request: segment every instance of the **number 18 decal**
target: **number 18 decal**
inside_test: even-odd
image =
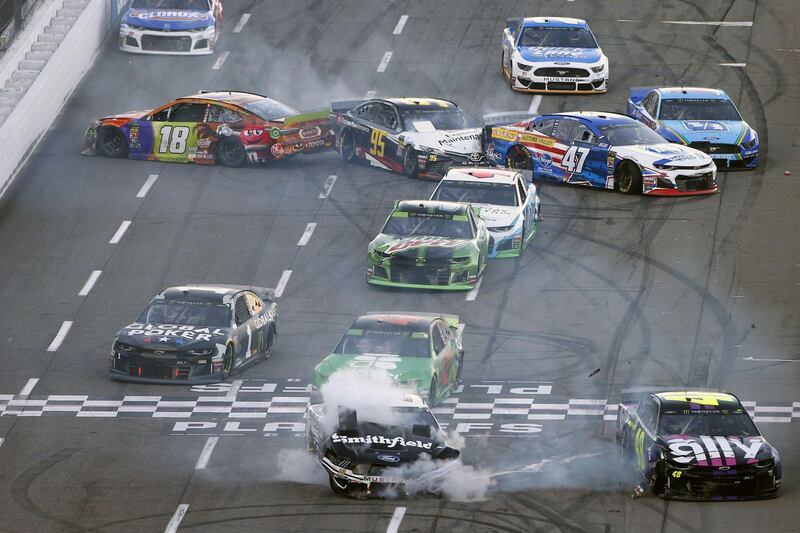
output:
[[[581,173],[586,159],[591,149],[583,147],[571,146],[567,151],[562,158],[562,165],[570,172]]]
[[[160,153],[183,154],[186,150],[188,137],[189,137],[190,128],[186,126],[163,126],[161,129],[161,140],[158,151]]]

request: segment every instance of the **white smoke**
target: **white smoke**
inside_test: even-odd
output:
[[[405,485],[403,495],[411,497],[430,494],[438,494],[451,500],[458,501],[474,501],[483,499],[490,488],[494,483],[490,473],[465,464],[460,459],[446,461],[433,459],[426,454],[421,454],[417,461],[391,469],[393,477],[409,480]],[[402,496],[399,491],[390,489],[383,492],[381,496],[387,498],[394,498]]]
[[[277,478],[283,480],[300,483],[311,484],[327,485],[327,475],[315,455],[305,450],[291,449],[280,450],[277,455],[278,469]]]

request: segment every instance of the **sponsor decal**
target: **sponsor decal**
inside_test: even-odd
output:
[[[552,139],[536,135],[526,133],[520,135],[519,140],[524,143],[533,143],[549,147],[553,147],[555,145],[555,141]]]
[[[332,442],[346,444],[382,444],[389,448],[400,447],[415,447],[423,449],[431,449],[433,442],[424,442],[417,440],[406,440],[402,437],[389,437],[368,435],[363,437],[351,437],[341,436],[335,433],[331,437]]]
[[[188,21],[208,18],[208,14],[204,12],[184,11],[171,11],[163,10],[161,11],[131,11],[130,16],[145,20],[184,20]]]
[[[695,132],[700,131],[723,132],[728,131],[728,127],[722,122],[705,120],[690,120],[688,121],[682,121],[683,126],[689,130]]]
[[[274,127],[270,129],[270,137],[273,139],[277,139],[281,136],[282,132],[280,128]]]
[[[517,134],[514,132],[508,130],[496,128],[492,128],[492,138],[514,142],[517,138]]]
[[[275,159],[279,159],[285,156],[285,151],[284,146],[280,143],[276,143],[271,146],[270,150],[272,155]]]
[[[385,462],[396,463],[400,461],[400,457],[393,455],[376,455],[377,459]]]
[[[139,130],[140,126],[138,124],[134,124],[129,127],[129,144],[130,148],[139,149],[141,148],[139,136]]]
[[[299,134],[300,138],[304,140],[307,139],[317,137],[322,135],[322,130],[318,125],[313,127],[303,128],[299,130]]]
[[[749,438],[749,442],[735,438],[703,436],[696,438],[677,437],[668,440],[667,443],[672,460],[681,464],[695,463],[702,466],[709,465],[720,466],[724,463],[729,466],[736,466],[736,459],[732,446],[737,447],[743,453],[743,457],[748,463],[756,462],[757,455],[765,442],[759,438]]]
[[[133,323],[124,328],[127,334],[133,336],[137,335],[160,336],[159,342],[166,342],[181,337],[185,339],[200,341],[210,341],[212,337],[219,336],[227,336],[225,329],[216,328],[200,327],[188,325],[153,324]]]
[[[455,142],[464,141],[472,141],[480,139],[480,133],[473,133],[471,134],[449,135],[448,134],[445,138],[438,140],[439,146],[445,145],[449,145]]]
[[[320,147],[324,145],[325,141],[324,139],[315,139],[317,140],[310,141],[302,144],[302,146],[306,149],[312,149]]]
[[[387,253],[393,253],[404,250],[421,247],[452,247],[462,242],[461,240],[436,237],[415,237],[413,238],[403,239],[389,246],[385,251]]]
[[[541,153],[538,158],[540,163],[543,167],[548,168],[552,165],[552,157],[547,153]]]

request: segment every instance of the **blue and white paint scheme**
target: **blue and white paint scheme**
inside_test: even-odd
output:
[[[657,132],[671,142],[691,146],[709,154],[720,170],[753,169],[758,165],[760,147],[758,135],[742,118],[737,108],[725,91],[719,89],[684,87],[665,88],[631,88],[626,111],[629,115]]]
[[[219,0],[133,0],[129,8],[123,16],[120,25],[119,46],[121,50],[134,53],[178,55],[203,55],[212,54],[218,38],[223,11]]]
[[[503,36],[502,69],[513,90],[527,92],[584,93],[603,93],[607,91],[608,71],[608,59],[603,53],[586,22],[580,19],[555,17],[507,18]]]

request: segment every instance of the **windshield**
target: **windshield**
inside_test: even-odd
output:
[[[478,204],[486,204],[506,206],[518,206],[516,187],[512,184],[485,182],[471,182],[446,180],[441,182],[434,194],[433,200],[449,201]]]
[[[208,0],[134,0],[132,4],[132,9],[159,9],[182,10],[205,11],[210,11]]]
[[[225,305],[217,305],[205,302],[165,302],[161,301],[152,304],[140,315],[139,322],[151,324],[171,324],[216,327],[230,327],[229,307]]]
[[[725,411],[700,411],[690,414],[663,414],[660,419],[659,430],[659,435],[684,435],[731,436],[746,437],[760,435],[749,416],[745,412]]]
[[[431,357],[430,341],[426,332],[404,331],[376,331],[353,329],[348,331],[338,344],[333,353],[338,354],[363,354],[367,353],[388,354],[410,357]]]
[[[660,111],[660,119],[665,120],[708,120],[731,121],[740,121],[741,117],[732,102],[728,100],[694,99],[669,99],[662,101]]]
[[[662,144],[668,142],[657,133],[638,122],[636,123],[630,123],[607,125],[599,127],[601,135],[605,136],[610,144],[618,146]]]
[[[518,46],[529,47],[548,47],[571,48],[597,48],[597,44],[591,32],[586,28],[575,28],[534,26],[536,27],[525,27],[522,32]]]
[[[413,131],[422,132],[438,130],[452,130],[474,128],[479,126],[472,117],[459,108],[437,109],[426,109],[418,108],[404,109],[400,108],[401,117],[406,130]]]
[[[264,98],[243,104],[241,107],[255,114],[261,118],[267,121],[298,114],[298,111],[287,105],[269,98]]]
[[[388,235],[409,236],[432,236],[456,239],[473,239],[473,235],[471,226],[466,216],[462,215],[458,221],[451,215],[426,214],[412,213],[402,213],[403,216],[397,216],[397,211],[389,219],[381,232]]]

